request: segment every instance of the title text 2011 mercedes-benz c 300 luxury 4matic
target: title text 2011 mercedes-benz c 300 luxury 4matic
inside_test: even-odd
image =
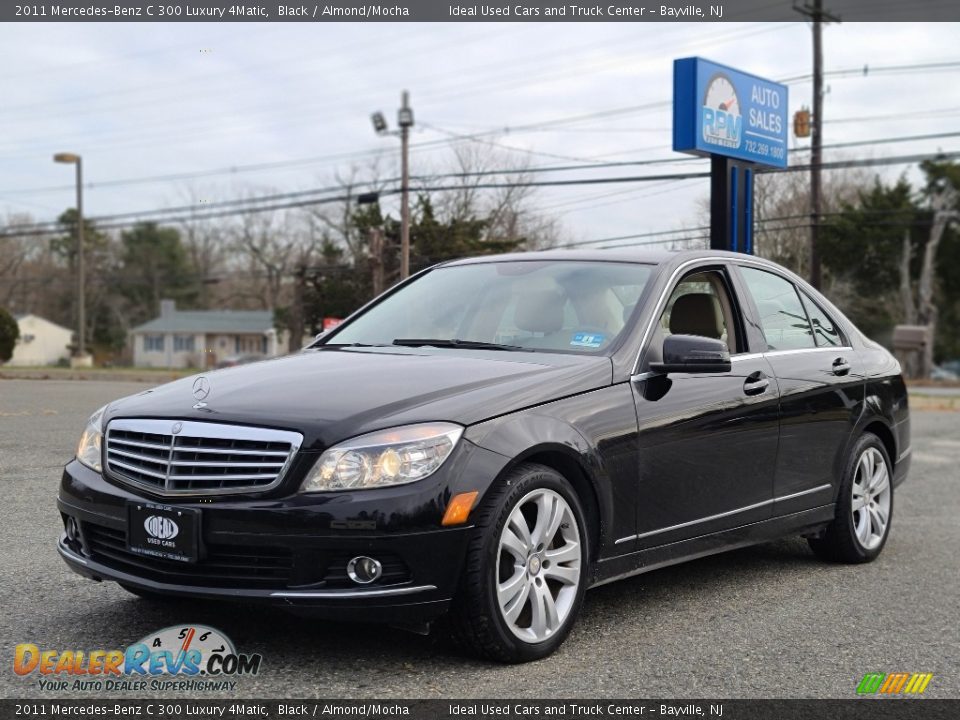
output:
[[[544,252],[453,261],[424,271],[381,296],[301,353],[177,381],[112,403],[93,414],[63,475],[58,504],[65,524],[58,551],[73,570],[96,580],[114,580],[137,595],[235,599],[272,602],[325,617],[419,625],[440,618],[454,638],[477,654],[506,662],[541,658],[557,648],[571,629],[587,588],[680,561],[791,534],[806,536],[816,556],[855,564],[877,558],[890,532],[895,487],[907,476],[910,448],[907,400],[899,366],[887,351],[864,337],[829,301],[797,277],[770,262],[723,252]]]

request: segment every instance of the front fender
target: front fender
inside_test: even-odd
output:
[[[523,461],[538,462],[552,467],[565,476],[574,486],[589,513],[593,513],[595,558],[615,554],[614,539],[634,534],[636,522],[637,473],[636,414],[629,388],[626,384],[619,384],[478,424],[467,429],[466,438],[478,446],[510,459],[498,475],[498,480]]]

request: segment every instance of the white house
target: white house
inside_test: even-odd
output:
[[[162,300],[160,316],[131,330],[134,365],[144,367],[182,368],[189,367],[212,367],[232,356],[251,356],[274,357],[282,352],[282,343],[274,327],[274,320],[272,311],[187,311],[177,310],[173,300]]]
[[[19,328],[19,338],[14,348],[12,357],[7,364],[13,366],[42,366],[56,364],[59,360],[70,358],[70,347],[73,337],[73,331],[33,314],[25,314],[14,316]]]

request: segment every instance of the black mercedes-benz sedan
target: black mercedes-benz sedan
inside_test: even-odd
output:
[[[864,337],[834,305],[800,278],[766,260],[724,252],[606,252],[550,251],[459,260],[430,268],[389,290],[298,354],[179,380],[111,403],[93,413],[63,474],[58,503],[65,528],[57,549],[72,570],[95,580],[110,580],[147,599],[173,596],[270,602],[319,616],[421,627],[438,619],[463,646],[484,657],[510,662],[538,659],[554,651],[569,633],[588,588],[682,561],[789,535],[804,535],[817,557],[850,563],[871,562],[881,551],[890,533],[894,490],[907,476],[911,452],[907,398],[898,363],[885,349]]]

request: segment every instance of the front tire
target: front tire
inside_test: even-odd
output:
[[[830,523],[822,537],[808,539],[810,546],[816,555],[822,559],[835,562],[856,563],[871,562],[881,553],[889,534],[893,510],[892,466],[884,445],[876,435],[868,432],[861,436],[852,449],[842,481],[837,503],[835,519]]]
[[[451,634],[461,647],[483,658],[511,663],[536,660],[552,654],[567,637],[582,604],[587,581],[588,561],[588,532],[584,511],[577,495],[568,481],[553,469],[538,464],[523,464],[515,468],[497,487],[492,488],[475,518],[477,529],[468,549],[463,578],[449,618]]]

